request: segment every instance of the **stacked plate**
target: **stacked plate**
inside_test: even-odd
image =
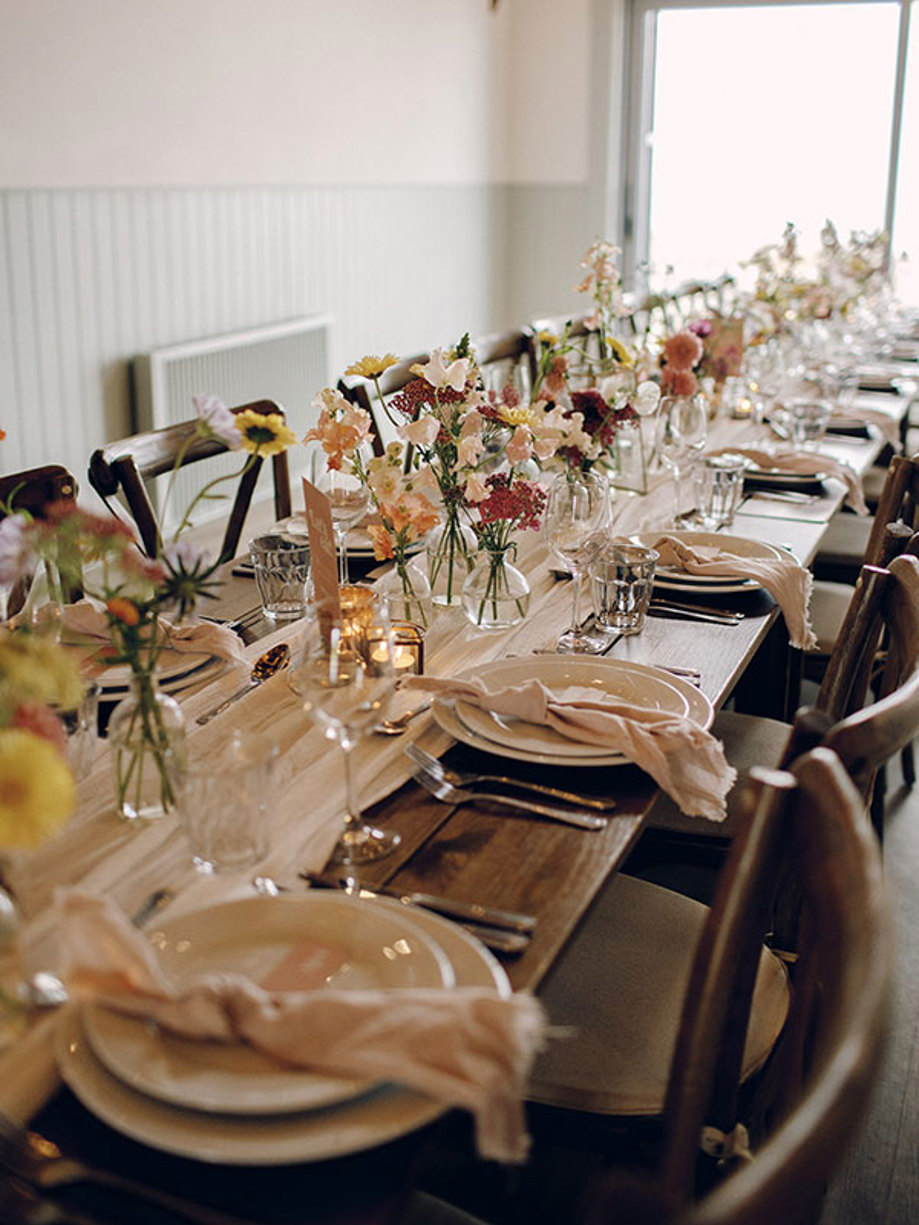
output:
[[[57,1054],[63,1077],[84,1105],[109,1125],[153,1147],[215,1163],[256,1165],[326,1159],[379,1145],[428,1123],[442,1108],[423,1095],[386,1082],[333,1078],[282,1065],[247,1045],[185,1040],[145,1021],[123,1016],[91,1002],[61,1014]],[[165,971],[177,982],[205,973],[241,973],[273,990],[294,990],[328,986],[340,989],[481,986],[509,996],[511,988],[501,966],[482,945],[460,928],[439,917],[392,902],[357,899],[338,894],[312,893],[297,897],[243,899],[165,921],[151,936]]]
[[[639,534],[633,538],[647,547],[653,547],[656,540],[665,535],[681,541],[691,548],[710,547],[752,559],[789,558],[788,552],[768,543],[722,533],[677,530]],[[659,566],[655,577],[654,588],[699,595],[749,592],[760,589],[760,584],[753,579],[694,575],[675,567]]]
[[[573,687],[588,688],[627,705],[685,717],[708,729],[715,714],[709,700],[690,682],[654,667],[602,657],[543,656],[524,659],[503,659],[478,667],[468,675],[480,679],[492,690],[537,679],[555,694]],[[529,763],[582,767],[628,764],[621,752],[576,742],[548,728],[484,710],[466,701],[438,698],[433,705],[434,718],[446,732],[468,745],[501,756]]]
[[[161,689],[171,693],[213,679],[226,667],[225,660],[208,652],[194,651],[178,651],[166,648],[162,650],[158,658],[157,673]],[[131,680],[131,670],[127,664],[106,665],[103,652],[107,649],[96,639],[74,639],[62,644],[74,657],[99,688],[103,697],[116,700],[128,692]]]

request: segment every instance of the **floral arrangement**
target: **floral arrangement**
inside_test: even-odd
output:
[[[161,542],[156,558],[147,557],[138,546],[131,528],[117,517],[96,515],[64,500],[48,507],[42,521],[18,512],[0,521],[0,582],[14,583],[30,574],[40,560],[74,584],[82,584],[87,596],[97,602],[110,638],[106,662],[128,665],[136,686],[136,706],[130,731],[139,751],[127,754],[118,778],[119,808],[124,811],[130,789],[140,786],[148,753],[154,759],[164,811],[175,804],[168,763],[169,737],[154,687],[157,662],[170,637],[166,612],[180,619],[194,612],[200,598],[215,598],[219,580],[217,573],[222,563],[180,536],[189,525],[194,508],[204,499],[214,497],[217,484],[239,478],[261,457],[277,453],[297,440],[278,414],[234,413],[215,396],[195,397],[196,427],[175,461],[165,501],[169,496],[188,447],[198,438],[214,438],[247,455],[240,471],[211,480],[192,500],[168,544]]]
[[[78,706],[85,690],[76,666],[55,643],[23,631],[0,630],[0,847],[7,849],[31,849],[53,834],[71,814],[75,800],[75,783],[66,759],[66,735],[54,708],[68,710]]]
[[[408,583],[406,549],[441,523],[444,549],[431,559],[431,580],[436,582],[442,568],[447,576],[449,603],[454,583],[458,589],[471,566],[466,537],[481,519],[481,507],[493,495],[488,473],[505,463],[516,479],[529,465],[550,459],[561,436],[561,415],[547,410],[545,405],[524,405],[514,387],[486,393],[466,335],[451,350],[436,349],[426,363],[412,366],[413,379],[387,401],[380,383],[381,374],[398,361],[391,353],[381,358],[370,355],[351,365],[345,373],[373,380],[382,407],[400,437],[383,456],[365,462],[360,449],[370,425],[368,414],[328,387],[314,401],[320,420],[303,441],[320,441],[330,467],[348,460],[352,470],[368,487],[380,522],[369,528],[377,560],[393,559],[403,580]]]
[[[741,317],[727,318],[717,316],[690,322],[687,330],[697,336],[702,344],[703,351],[695,370],[697,377],[701,380],[711,378],[719,388],[727,377],[739,376],[743,357],[743,334],[744,322]]]

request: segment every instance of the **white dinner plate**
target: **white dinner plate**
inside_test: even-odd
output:
[[[443,1108],[422,1094],[388,1085],[337,1106],[296,1114],[250,1117],[215,1114],[176,1108],[135,1091],[107,1071],[95,1057],[84,1034],[79,1011],[69,1005],[59,1013],[56,1052],[63,1079],[85,1107],[115,1129],[157,1149],[217,1164],[269,1165],[324,1160],[376,1147],[427,1124],[443,1112]],[[476,940],[456,925],[421,910],[412,912],[412,919],[445,953],[454,967],[457,985],[492,988],[505,999],[512,993],[506,974],[495,958]],[[378,900],[359,903],[389,912],[405,910],[401,903]]]
[[[165,649],[159,655],[157,665],[157,676],[160,688],[167,692],[210,678],[211,673],[224,669],[225,661],[207,652],[182,652]],[[127,691],[130,686],[131,668],[125,664],[117,664],[106,668],[93,678],[103,692]]]
[[[347,546],[348,554],[356,559],[373,558],[373,547],[369,536],[363,526],[357,526],[349,531],[347,537]],[[304,515],[296,513],[289,518],[275,525],[276,529],[302,533],[306,533],[306,521]],[[413,542],[406,547],[406,555],[413,555],[423,550],[427,542],[426,538],[422,538]]]
[[[276,970],[284,975],[280,990],[327,985],[343,989],[453,986],[455,972],[448,958],[406,911],[378,915],[358,900],[341,895],[308,894],[297,898],[248,898],[178,917],[160,926],[154,937],[164,970],[178,982],[201,973],[236,972],[269,985]],[[175,1105],[230,1114],[272,1114],[313,1109],[369,1091],[371,1081],[334,1078],[286,1067],[249,1046],[186,1039],[94,1003],[84,1007],[83,1027],[94,1053],[107,1069],[134,1089]]]
[[[536,678],[555,691],[575,685],[590,687],[639,706],[670,710],[681,713],[707,730],[715,716],[707,696],[687,681],[650,666],[616,659],[560,655],[493,661],[465,674],[478,677],[492,686],[517,684]],[[467,725],[459,715],[453,700],[436,698],[433,707],[434,717],[441,727],[456,739],[473,747],[501,756],[531,763],[570,766],[605,766],[627,764],[621,752],[597,750],[594,746],[575,746],[588,751],[582,755],[571,755],[569,742],[549,729],[516,722],[513,736],[502,735],[501,741],[494,738],[495,729],[491,727],[489,735]],[[465,712],[478,709],[465,704]]]
[[[638,543],[650,548],[662,536],[670,536],[683,542],[690,547],[712,547],[735,553],[742,557],[769,559],[784,557],[783,551],[768,543],[726,534],[702,531],[674,530],[642,533],[631,537]],[[757,590],[761,585],[752,579],[734,579],[724,576],[709,576],[691,575],[675,567],[659,566],[655,575],[654,586],[661,589],[680,590],[691,588],[715,594]]]

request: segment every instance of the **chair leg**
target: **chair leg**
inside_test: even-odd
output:
[[[886,800],[886,768],[882,765],[877,772],[871,792],[870,805],[870,818],[879,842],[883,845],[884,823]]]
[[[903,748],[901,755],[901,764],[903,779],[906,786],[911,789],[916,784],[916,776],[915,757],[913,744],[911,742]]]

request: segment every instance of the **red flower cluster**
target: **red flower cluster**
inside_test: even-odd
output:
[[[489,476],[486,482],[490,489],[489,497],[478,505],[482,525],[500,522],[507,523],[521,530],[537,530],[539,526],[547,495],[538,484],[525,480],[514,480],[511,474],[506,473]]]
[[[465,391],[458,392],[449,387],[437,389],[433,387],[424,379],[418,378],[409,383],[389,401],[389,408],[400,414],[407,421],[413,421],[417,419],[423,407],[432,407],[438,404],[442,405],[460,403],[465,399]]]
[[[595,388],[572,392],[571,397],[573,409],[582,414],[584,432],[595,438],[605,450],[614,444],[617,429],[616,414],[601,394]]]

